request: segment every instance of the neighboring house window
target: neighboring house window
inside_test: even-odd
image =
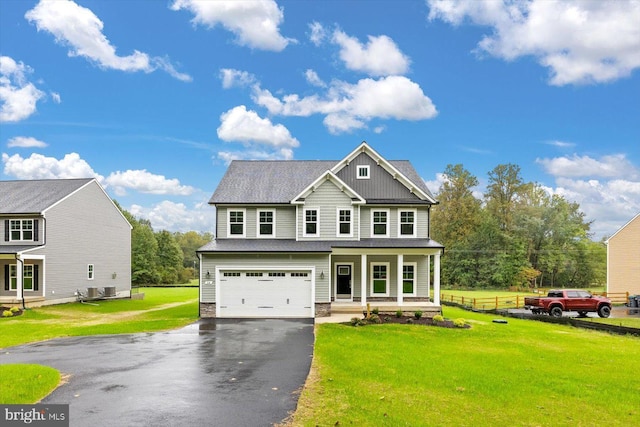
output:
[[[229,237],[245,237],[245,210],[228,210],[228,221]]]
[[[388,226],[389,210],[372,210],[372,237],[388,237]]]
[[[268,236],[270,237],[274,236],[275,211],[271,210],[258,210],[258,236]]]
[[[373,296],[388,296],[388,277],[389,263],[371,263],[371,292]]]
[[[10,241],[34,241],[34,219],[27,219],[25,220],[10,220]]]
[[[337,225],[338,231],[338,236],[352,236],[352,209],[338,209],[338,227]]]
[[[408,294],[415,295],[416,287],[416,269],[417,263],[407,263],[403,265],[403,281],[402,285],[404,294]]]
[[[319,227],[318,226],[318,209],[304,209],[304,236],[317,236]]]
[[[88,264],[87,269],[87,279],[89,280],[93,280],[94,278],[94,265],[92,264]]]
[[[34,266],[30,264],[25,264],[23,267],[23,290],[34,291]],[[17,264],[13,264],[9,266],[9,274],[10,290],[17,290]]]
[[[416,237],[416,227],[415,223],[416,219],[416,210],[399,210],[399,237]]]
[[[357,168],[357,179],[369,179],[370,175],[369,165],[358,165]]]

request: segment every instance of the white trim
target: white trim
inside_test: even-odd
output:
[[[375,297],[381,296],[388,297],[390,293],[390,262],[370,262],[370,296]],[[386,292],[384,294],[380,293],[374,293],[374,266],[382,266],[380,265],[386,266],[386,283],[385,288]]]
[[[334,265],[335,276],[334,274],[335,279],[333,282],[333,294],[336,302],[353,302],[354,292],[354,262],[341,262],[337,261]],[[338,270],[338,266],[349,266],[350,270],[351,289],[351,293],[350,298],[342,298],[338,299],[337,296],[338,295],[337,290]],[[347,295],[345,294],[339,294],[342,295]]]
[[[87,280],[89,280],[93,281],[95,277],[95,265],[92,263],[88,263],[87,266]]]
[[[363,204],[367,201],[362,197],[331,171],[326,171],[313,182],[292,199],[291,203],[298,204],[305,204],[304,200],[300,201],[298,199],[304,199],[313,192],[325,181],[330,181],[338,188],[349,196],[352,200],[352,204]]]
[[[227,238],[245,238],[246,236],[247,221],[246,208],[227,208]],[[243,212],[243,221],[242,219],[243,232],[241,235],[237,234],[231,234],[231,229],[230,216],[231,212]]]
[[[354,227],[354,212],[353,208],[349,207],[348,208],[342,207],[336,207],[336,237],[353,237]],[[340,216],[340,211],[350,211],[350,219],[349,223],[350,229],[350,233],[346,234],[340,233],[340,223],[341,225]]]
[[[384,208],[371,208],[370,213],[371,211],[370,223],[371,221],[371,227],[370,232],[371,238],[389,238],[390,234],[390,209]],[[383,235],[379,234],[374,234],[374,212],[386,212],[386,234]]]
[[[621,227],[612,235],[604,242],[607,243],[613,238],[620,232],[629,225],[637,218],[640,217],[640,213],[634,216],[634,217]]]
[[[302,237],[320,237],[320,206],[315,207],[303,207],[302,226]],[[316,233],[312,234],[307,233],[307,229],[306,227],[307,223],[306,216],[307,211],[316,211]]]
[[[9,224],[8,235],[9,233],[9,242],[22,242],[20,243],[29,242],[37,242],[41,240],[34,240],[35,231],[34,223],[38,222],[38,218],[8,218]],[[31,221],[31,228],[30,230],[32,235],[30,239],[24,239],[23,233],[24,233],[23,225],[23,221]],[[13,235],[12,222],[18,221],[20,226],[19,230],[15,230],[20,232],[20,239],[13,239],[12,233]]]
[[[417,237],[417,209],[398,209],[397,214],[397,232],[398,238],[413,238]],[[413,212],[413,234],[401,234],[401,228],[402,224],[401,219],[401,212]]]
[[[215,291],[216,317],[220,317],[222,302],[220,291],[220,272],[224,270],[228,270],[244,272],[249,271],[278,271],[282,270],[287,271],[301,271],[310,273],[311,283],[311,298],[310,311],[309,313],[311,318],[315,318],[315,306],[316,270],[316,266],[281,266],[259,265],[246,265],[241,266],[237,265],[228,266],[220,265],[215,267]]]
[[[368,165],[357,165],[356,172],[356,179],[370,179],[370,166]],[[366,173],[363,175],[359,174],[361,170],[366,170]]]
[[[256,209],[256,238],[276,238],[276,209]],[[272,234],[260,234],[260,212],[272,212]]]
[[[410,296],[414,297],[417,296],[417,289],[418,267],[418,262],[403,262],[401,268],[402,271],[400,275],[402,281],[400,285],[402,289],[402,294],[405,296]],[[404,293],[404,266],[413,266],[413,293]]]

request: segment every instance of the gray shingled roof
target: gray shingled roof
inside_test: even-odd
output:
[[[359,241],[300,241],[285,239],[219,239],[211,242],[197,250],[197,252],[317,252],[331,252],[333,247],[346,248],[444,248],[444,246],[434,240],[426,239],[363,239]]]
[[[42,247],[42,245],[0,245],[0,254],[14,254],[27,251],[36,248]]]
[[[340,161],[308,161],[300,160],[278,161],[251,161],[235,160],[230,165],[211,198],[209,204],[275,204],[288,203],[321,175],[335,166]],[[431,193],[422,179],[415,170],[409,161],[390,161],[390,163],[417,186],[433,198]]]
[[[92,178],[87,178],[85,179],[60,179],[36,180],[0,181],[0,214],[28,214],[41,213],[54,204],[75,191],[94,179]]]

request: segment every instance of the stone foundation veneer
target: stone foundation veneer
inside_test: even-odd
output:
[[[315,317],[327,317],[331,316],[331,303],[315,303]]]
[[[200,317],[203,318],[215,318],[216,316],[216,303],[202,303],[201,301],[200,306]]]

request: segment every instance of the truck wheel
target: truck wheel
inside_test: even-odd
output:
[[[611,313],[611,309],[609,306],[603,305],[598,308],[598,313],[599,317],[603,318],[607,318],[609,317]]]
[[[585,311],[580,311],[578,312],[579,316],[580,317],[587,317],[587,312]]]
[[[550,308],[549,314],[553,317],[562,317],[562,315],[563,311],[561,307],[557,306]]]

